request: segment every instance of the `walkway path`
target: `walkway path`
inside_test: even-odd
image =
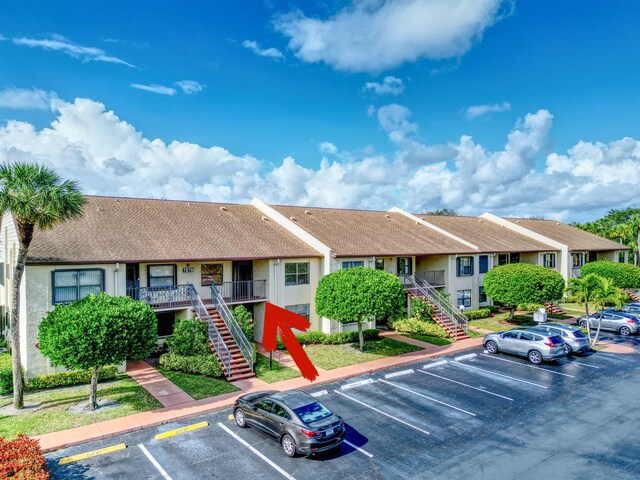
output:
[[[189,395],[144,361],[140,360],[136,361],[127,362],[127,373],[160,402],[165,407],[169,407],[194,401],[194,399]]]

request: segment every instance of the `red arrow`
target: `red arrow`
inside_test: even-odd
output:
[[[263,345],[266,351],[270,352],[276,350],[276,340],[279,330],[282,341],[298,367],[303,377],[311,381],[315,380],[318,375],[318,371],[308,357],[306,353],[293,333],[291,329],[294,328],[298,330],[305,331],[310,327],[310,322],[304,317],[290,311],[267,302],[265,311],[264,324]]]

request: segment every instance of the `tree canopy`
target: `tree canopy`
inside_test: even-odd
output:
[[[339,270],[323,277],[318,284],[315,301],[317,314],[337,321],[344,324],[357,321],[360,341],[360,349],[363,350],[362,322],[371,319],[381,319],[400,315],[403,311],[406,298],[401,282],[393,275],[380,270],[376,270],[362,267],[357,267]]]
[[[607,215],[597,220],[590,222],[573,224],[578,228],[593,233],[618,242],[632,249],[632,256],[636,265],[640,265],[638,251],[638,230],[640,227],[640,208],[629,208],[622,210],[611,209]]]
[[[487,272],[484,278],[484,292],[495,301],[510,306],[512,313],[518,305],[534,303],[540,304],[549,301],[554,301],[560,299],[564,293],[565,283],[563,278],[557,271],[541,266],[524,263],[514,263],[496,267]]]
[[[640,267],[629,264],[615,262],[603,260],[587,263],[581,267],[581,275],[584,276],[593,273],[598,275],[607,279],[611,279],[616,287],[627,289],[635,289],[640,288]]]
[[[39,327],[38,340],[41,353],[49,358],[53,366],[63,366],[68,369],[93,369],[90,399],[91,410],[96,408],[97,373],[100,367],[122,363],[125,359],[142,359],[151,354],[157,342],[157,319],[152,309],[145,303],[126,297],[115,297],[102,293],[98,296],[90,295],[81,300],[65,305],[58,305],[46,315]]]

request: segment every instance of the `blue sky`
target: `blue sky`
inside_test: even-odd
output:
[[[592,219],[611,209],[634,205],[640,173],[639,108],[640,39],[634,19],[640,18],[638,2],[454,0],[270,1],[263,2],[71,1],[60,3],[7,0],[0,11],[0,161],[27,159],[51,164],[64,175],[79,179],[87,193],[243,202],[255,196],[271,202],[359,208],[389,208],[395,205],[415,212],[449,206],[464,214],[493,213],[578,220]]]

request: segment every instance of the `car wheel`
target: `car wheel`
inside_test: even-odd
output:
[[[627,336],[631,334],[631,332],[630,328],[626,326],[622,326],[619,330],[619,333],[624,336]]]
[[[569,355],[573,354],[573,350],[572,348],[569,344],[565,344],[566,354]]]
[[[289,434],[285,434],[283,437],[281,442],[282,448],[286,455],[290,457],[295,457],[297,452],[295,443],[293,439]]]
[[[236,424],[240,427],[242,428],[246,428],[247,427],[246,418],[244,413],[241,408],[237,408],[234,412],[234,416]]]
[[[498,351],[497,343],[491,340],[486,342],[485,347],[488,353],[493,354],[497,353]]]
[[[540,364],[543,360],[542,354],[538,351],[537,350],[533,350],[528,353],[528,358],[531,363],[536,365]]]
[[[587,327],[587,321],[585,320],[583,320],[579,322],[579,326],[586,329]]]

